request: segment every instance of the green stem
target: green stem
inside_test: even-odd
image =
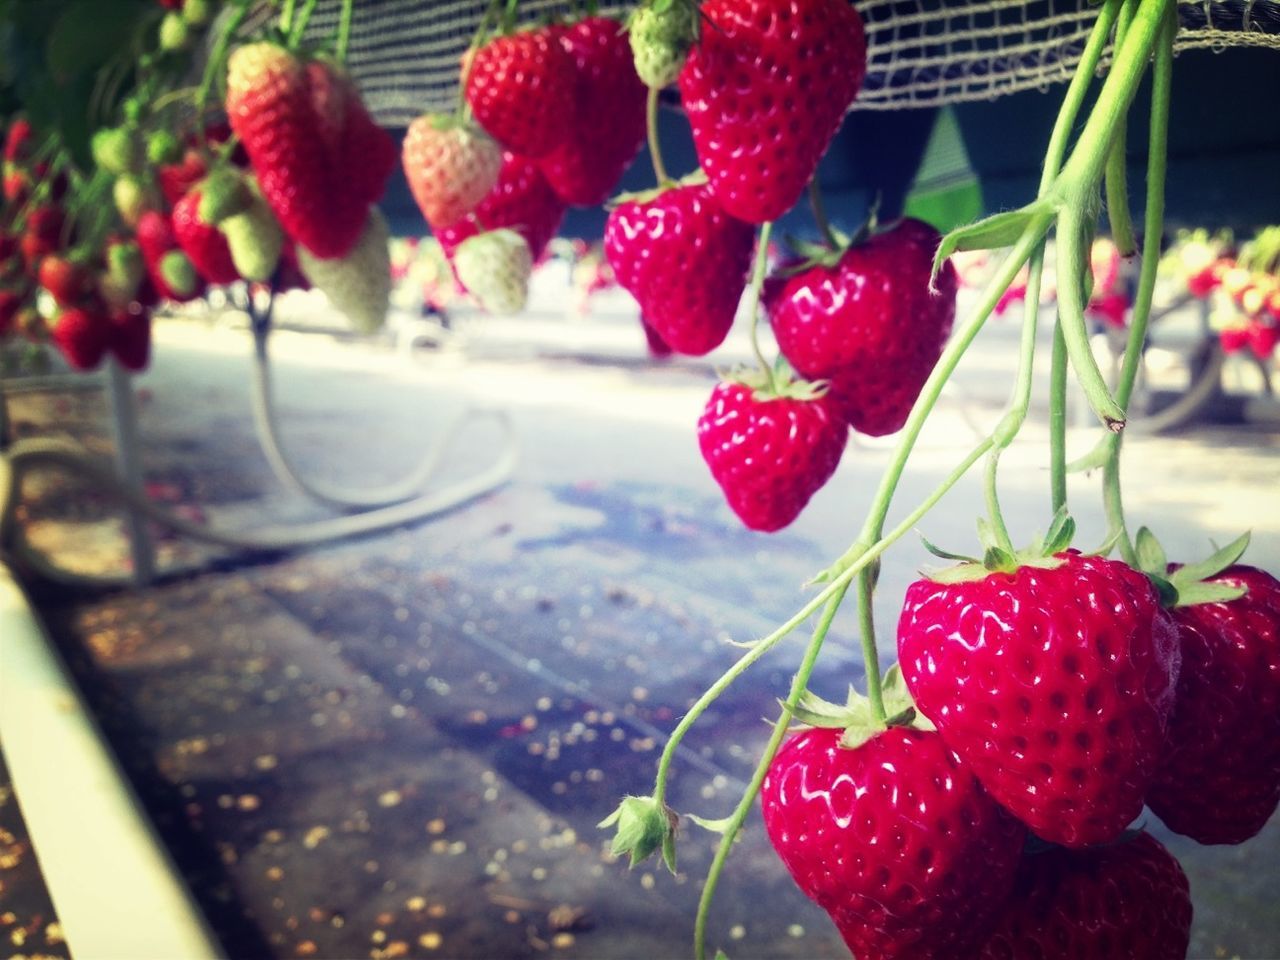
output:
[[[878,666],[878,650],[876,643],[873,600],[875,583],[878,577],[879,563],[869,563],[858,575],[856,593],[860,627],[859,632],[864,664]],[[878,669],[867,668],[866,673],[868,697],[875,719],[880,723],[885,723],[887,716],[884,705],[881,676]]]
[[[1082,132],[1062,173],[1063,194],[1060,198],[1068,207],[1076,198],[1074,192],[1086,187],[1090,189],[1099,182],[1118,126],[1124,122],[1127,111],[1140,83],[1151,55],[1152,47],[1163,21],[1168,0],[1141,0],[1122,44],[1117,47],[1114,61]]]
[[[1087,322],[1084,313],[1084,284],[1087,271],[1091,269],[1087,255],[1091,219],[1095,212],[1092,193],[1068,199],[1060,209],[1056,236],[1058,257],[1057,264],[1059,320],[1069,360],[1089,404],[1108,429],[1117,432],[1124,427],[1125,413],[1113,397],[1090,346]]]
[[[789,694],[746,791],[738,803],[722,836],[708,874],[700,899],[695,924],[695,955],[698,960],[706,960],[706,929],[711,903],[726,861],[735,840],[752,808],[771,763],[788,731],[791,722],[792,712],[804,693],[827,634],[848,588],[847,582],[829,598],[809,643],[800,667],[793,679]]]
[[[768,264],[768,250],[773,224],[770,220],[762,225],[758,239],[756,257],[748,293],[751,304],[750,341],[754,355],[771,389],[775,386],[774,371],[772,365],[767,362],[759,342],[760,299]]]
[[[225,69],[228,49],[236,32],[250,11],[248,2],[241,4],[222,31],[206,65],[196,97],[196,105],[197,113],[202,115],[211,93],[219,71]],[[201,135],[203,139],[204,125],[200,124]]]
[[[1158,268],[1164,216],[1168,132],[1172,79],[1172,42],[1178,25],[1172,11],[1168,17],[1156,53],[1153,75],[1142,264],[1131,320],[1131,326],[1116,393],[1117,402],[1126,408],[1131,397],[1145,343]],[[1138,557],[1127,528],[1121,491],[1120,458],[1122,439],[1120,435],[1108,437],[1107,457],[1103,471],[1104,504],[1112,533],[1118,536],[1117,542],[1122,558],[1132,566],[1138,566]]]
[[[660,803],[664,802],[669,769],[683,737],[705,711],[737,678],[839,592],[841,594],[854,577],[867,568],[891,546],[916,527],[918,523],[992,447],[993,441],[989,436],[978,444],[900,524],[857,556],[794,615],[776,630],[758,641],[715,682],[691,707],[672,732],[659,760],[653,796]],[[872,683],[868,669],[868,686]]]
[[[295,0],[284,0],[278,26],[281,33],[287,36],[291,33],[293,15],[295,4]]]
[[[335,51],[336,58],[341,63],[345,64],[347,56],[353,16],[354,0],[343,0]]]
[[[1127,125],[1122,123],[1116,131],[1105,168],[1105,185],[1108,217],[1113,239],[1122,257],[1130,257],[1136,252],[1137,246],[1130,214],[1127,178]],[[1130,2],[1123,5],[1115,28],[1116,46],[1121,47],[1133,18],[1134,4]]]
[[[1066,466],[1067,372],[1067,350],[1060,319],[1055,321],[1053,335],[1049,391],[1050,401],[1049,426],[1051,503],[1054,514],[1067,506]]]
[[[671,182],[662,159],[658,123],[661,90],[651,87],[648,91],[646,110],[646,124],[648,145],[655,177],[659,187],[665,186]]]
[[[494,17],[498,15],[498,8],[496,0],[491,0],[473,36],[463,60],[463,67],[459,83],[456,113],[460,119],[469,119],[470,107],[466,99],[466,90],[472,68],[475,53],[479,48],[490,31]]]
[[[838,244],[827,215],[817,174],[816,172],[810,181],[808,190],[810,203],[815,222],[828,247],[834,249]]]
[[[289,36],[291,45],[296,46],[301,40],[317,4],[318,0],[305,0],[305,5],[299,12]]]
[[[503,15],[503,27],[504,31],[509,32],[515,28],[518,4],[518,0],[507,0],[506,6]]]

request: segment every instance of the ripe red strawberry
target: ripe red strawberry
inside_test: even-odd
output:
[[[700,41],[692,47],[679,78],[679,87],[700,162],[727,212],[754,224],[774,220],[793,206],[806,187],[860,87],[865,70],[866,48],[862,19],[847,0],[703,0]]]
[[[557,33],[562,46],[575,66],[574,105],[569,130],[565,140],[538,161],[542,171],[554,191],[568,205],[595,207],[607,200],[646,139],[645,105],[647,90],[636,73],[628,40],[620,22],[606,17],[590,16]]]
[[[770,533],[789,525],[799,514],[815,492],[825,484],[838,466],[849,432],[825,396],[816,395],[811,386],[800,381],[777,388],[723,380],[714,389],[697,425],[701,453],[735,513],[749,529]]]
[[[175,262],[171,255],[175,253],[181,253],[170,217],[157,211],[148,211],[141,216],[137,228],[137,240],[150,279],[160,297],[180,302],[186,302],[204,294],[203,285],[197,282],[188,284],[189,277],[183,276],[180,284],[172,269]]]
[[[381,199],[388,180],[395,168],[399,157],[395,143],[387,132],[377,125],[369,114],[353,81],[342,67],[329,60],[310,60],[306,69],[313,109],[318,117],[320,133],[329,149],[336,170],[341,177],[341,196],[357,204],[362,215],[367,215],[367,207]]]
[[[646,345],[650,356],[656,359],[661,359],[671,356],[674,351],[671,348],[645,319],[641,316],[641,324],[646,340]]]
[[[92,370],[100,364],[106,352],[110,331],[108,321],[95,310],[87,308],[72,308],[61,312],[54,320],[51,331],[52,341],[73,368],[82,371]]]
[[[1176,859],[1152,837],[1145,833],[1109,846],[1077,851],[1055,848],[1026,855],[1017,873],[1014,893],[994,933],[981,951],[981,960],[1022,960],[1026,958],[1098,960],[1184,960],[1188,951],[1192,913],[1188,881]]]
[[[1204,843],[1241,843],[1258,833],[1280,804],[1280,581],[1262,570],[1237,564],[1212,577],[1208,582],[1246,587],[1248,593],[1234,600],[1177,607],[1173,612],[1181,640],[1182,664],[1166,749],[1146,799],[1148,805],[1170,829]]]
[[[552,190],[534,162],[507,152],[503,156],[501,169],[494,185],[471,213],[453,225],[439,230],[437,237],[447,257],[452,259],[454,250],[465,240],[481,232],[509,227],[525,238],[535,262],[541,257],[551,239],[556,235],[565,213],[565,205]]]
[[[200,189],[192,189],[173,208],[172,225],[176,242],[188,256],[198,272],[210,284],[228,284],[239,280],[240,276],[235,267],[226,238],[215,226],[203,222],[198,215],[201,198]]]
[[[82,265],[63,256],[51,255],[43,258],[40,262],[38,270],[38,282],[53,298],[60,307],[73,307],[89,293],[91,278],[87,269]]]
[[[554,31],[546,28],[518,32],[492,40],[470,55],[470,64],[463,67],[466,80],[465,95],[478,123],[502,145],[513,152],[532,158],[544,156],[568,137],[575,103],[574,67]]]
[[[424,217],[433,230],[442,230],[453,225],[475,209],[495,185],[502,165],[502,153],[496,142],[485,133],[448,115],[424,113],[410,124],[404,140],[402,158],[404,170],[411,191]]]
[[[192,187],[204,178],[208,172],[200,153],[194,149],[188,149],[179,163],[161,165],[157,169],[157,178],[166,202],[172,206],[176,206]]]
[[[606,255],[619,283],[636,298],[642,313],[671,349],[689,355],[704,355],[721,344],[731,328],[749,271],[754,240],[754,228],[726,214],[708,184],[689,184],[625,200],[612,209],[606,224],[604,242]]]
[[[854,430],[878,437],[900,430],[942,351],[954,321],[958,282],[952,263],[946,261],[931,290],[930,275],[940,236],[930,225],[908,217],[886,231],[848,248],[834,265],[819,264],[786,279],[770,280],[763,300],[780,350],[802,376],[831,380],[831,395]]]
[[[1113,841],[1139,814],[1162,751],[1180,662],[1176,630],[1149,578],[1121,562],[1070,552],[1057,554],[1058,566],[1022,565],[1010,572],[987,572],[980,564],[967,565],[975,578],[952,583],[922,578],[908,588],[898,628],[899,663],[915,702],[996,800],[1044,839],[1070,847]],[[966,567],[944,572],[944,578],[959,579]]]
[[[763,782],[761,800],[765,826],[771,841],[799,887],[831,915],[850,950],[860,959],[971,957],[991,930],[1012,887],[1025,835],[1023,827],[1001,810],[935,733],[897,727],[881,732],[854,749],[840,747],[840,730],[808,729],[790,739],[777,754]]]
[[[29,199],[34,185],[30,174],[24,169],[5,160],[3,167],[3,178],[0,193],[8,204],[16,208],[25,204]]]
[[[368,204],[355,201],[336,158],[331,151],[314,108],[306,64],[286,49],[264,41],[240,47],[229,57],[226,106],[230,124],[244,144],[265,198],[286,232],[319,258],[342,257],[355,245],[364,226]]]
[[[17,117],[10,124],[6,132],[3,155],[3,160],[15,163],[25,163],[30,160],[31,149],[34,136],[34,131],[29,121],[24,117]]]
[[[134,372],[140,372],[148,366],[150,358],[151,340],[151,316],[147,309],[139,307],[137,309],[113,312],[110,316],[107,337],[107,347],[125,369]]]

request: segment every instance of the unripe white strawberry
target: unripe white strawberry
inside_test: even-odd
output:
[[[360,332],[368,334],[376,331],[384,324],[389,304],[391,288],[391,270],[388,227],[377,207],[371,207],[365,227],[356,244],[346,256],[335,259],[317,259],[299,244],[297,248],[298,266],[314,287],[324,292],[333,306],[348,317]]]
[[[533,264],[531,253],[527,243],[521,235],[511,229],[500,229],[479,234],[464,241],[454,253],[454,266],[459,279],[485,310],[491,313],[509,315],[523,311],[527,302],[529,281]]]
[[[686,0],[647,4],[634,12],[628,22],[628,37],[637,74],[647,87],[662,89],[675,82],[684,64],[688,50],[696,38],[697,24],[697,10]]]

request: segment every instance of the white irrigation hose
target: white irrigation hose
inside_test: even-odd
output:
[[[284,452],[275,411],[269,358],[267,347],[269,328],[254,322],[254,371],[252,397],[254,421],[260,445],[274,474],[281,483],[299,493],[325,505],[340,510],[366,510],[405,502],[419,497],[432,476],[436,473],[460,423],[456,423],[433,445],[415,468],[401,481],[366,489],[355,489],[303,477]]]
[[[0,673],[0,733],[12,782],[65,937],[75,956],[105,960],[151,958],[206,960],[223,954],[163,842],[159,838],[67,670],[38,623],[24,595],[7,568],[0,564],[0,643],[4,663]]]
[[[506,482],[513,474],[518,454],[513,428],[506,411],[474,409],[461,416],[448,430],[445,444],[455,436],[463,423],[480,416],[491,416],[502,427],[503,441],[497,462],[468,479],[414,500],[355,515],[291,525],[260,526],[248,531],[222,531],[176,517],[121,481],[112,468],[72,443],[54,440],[24,440],[12,445],[0,459],[0,543],[18,560],[46,578],[58,582],[104,586],[133,585],[133,575],[95,575],[72,573],[56,566],[27,543],[15,518],[23,475],[36,467],[59,468],[86,480],[150,520],[192,539],[236,550],[263,552],[291,551],[415,523],[453,509],[486,494]]]

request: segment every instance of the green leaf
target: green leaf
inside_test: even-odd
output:
[[[1197,563],[1184,566],[1172,574],[1172,579],[1179,584],[1190,583],[1210,578],[1220,573],[1240,559],[1249,546],[1251,534],[1246,532],[1204,560]]]
[[[664,836],[662,844],[662,859],[665,866],[672,875],[677,874],[675,835],[674,831],[668,831]]]
[[[1248,591],[1243,585],[1207,582],[1197,582],[1184,585],[1176,585],[1177,598],[1174,606],[1183,607],[1211,603],[1223,603],[1232,601],[1245,595]]]
[[[1168,577],[1167,569],[1168,565],[1167,555],[1155,536],[1149,528],[1143,526],[1138,530],[1135,540],[1135,547],[1140,567],[1147,574],[1162,577]]]
[[[1051,218],[1051,211],[1047,205],[1039,201],[1020,209],[999,213],[951,231],[944,236],[936,254],[934,264],[934,275],[940,270],[943,262],[953,253],[960,251],[997,249],[1012,246],[1031,227],[1038,221],[1042,221],[1041,232],[1045,231]]]
[[[839,746],[844,749],[856,749],[872,738],[886,729],[886,725],[874,719],[869,713],[864,720],[846,726],[839,741]]]
[[[134,0],[119,0],[112,4],[109,15],[104,16],[103,0],[79,0],[70,5],[60,16],[47,37],[45,51],[49,68],[58,82],[66,83],[78,76],[93,73],[126,46],[133,37],[138,17],[151,15],[154,7]]]

